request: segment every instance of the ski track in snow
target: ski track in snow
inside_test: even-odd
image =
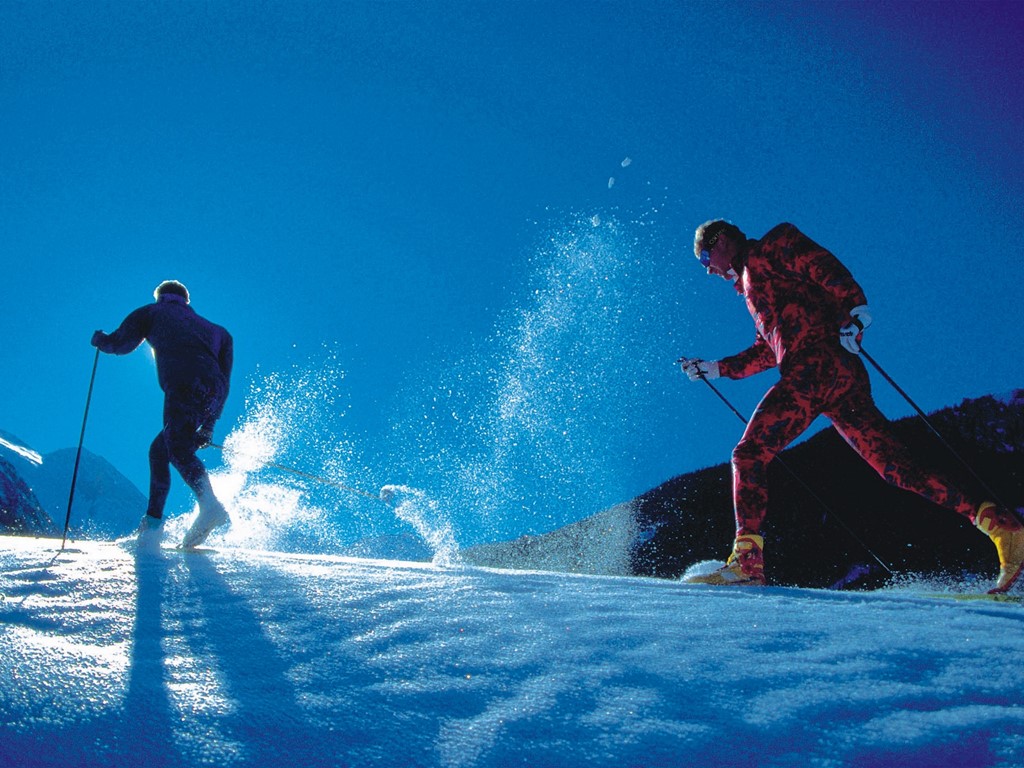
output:
[[[241,550],[138,555],[114,543],[74,542],[61,554],[55,540],[0,537],[0,766],[382,766],[670,766],[781,765],[1019,766],[1024,749],[1023,658],[1024,608],[1020,604],[960,603],[915,597],[912,592],[826,593],[786,589],[715,591],[659,580],[507,571]]]

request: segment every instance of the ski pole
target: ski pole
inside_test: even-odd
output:
[[[853,539],[864,548],[867,553],[891,576],[895,575],[891,569],[878,556],[849,526],[840,515],[834,512],[831,508],[793,469],[786,464],[780,456],[776,456],[775,460],[788,472],[790,476],[806,490],[811,497],[819,503],[826,513],[834,517]],[[745,425],[749,420],[736,408],[732,404],[716,386],[704,376],[699,377],[718,397]]]
[[[62,542],[60,550],[64,550],[69,529],[73,501],[83,446],[86,426],[97,368],[100,351],[97,347],[92,368],[84,412],[81,430],[71,482],[68,502],[66,512],[66,518],[64,526]]]
[[[984,491],[990,495],[991,499],[1004,508],[1010,509],[979,475],[967,461],[954,449],[933,424],[924,412],[914,401],[875,360],[861,345],[860,353],[879,373],[911,406],[930,430],[946,448],[974,478],[980,485]]]
[[[347,485],[305,472],[305,471],[274,462],[269,462],[264,465],[272,468],[342,490],[359,495],[384,503],[380,496]],[[208,446],[222,451],[227,454],[236,453],[222,445],[210,442]]]

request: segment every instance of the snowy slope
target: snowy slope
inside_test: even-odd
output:
[[[71,530],[75,535],[101,539],[111,539],[134,531],[146,509],[146,496],[106,459],[83,448],[76,485],[71,520]],[[74,471],[76,449],[68,448],[51,452],[44,455],[42,464],[33,473],[29,474],[40,502],[62,529],[66,518],[70,481]]]
[[[925,599],[908,589],[866,593],[830,593],[793,590],[713,591],[666,580],[509,571],[243,550],[135,555],[124,545],[78,541],[58,555],[53,539],[0,538],[0,765],[45,766],[500,766],[1019,766],[1024,752],[1024,605]]]

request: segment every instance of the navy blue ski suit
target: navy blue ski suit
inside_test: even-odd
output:
[[[159,384],[164,393],[163,427],[150,446],[149,457],[151,476],[148,515],[160,519],[170,488],[170,464],[176,468],[184,480],[198,497],[209,487],[206,469],[196,455],[198,449],[209,443],[215,423],[221,414],[227,397],[233,360],[233,339],[226,329],[203,318],[190,307],[185,297],[172,293],[163,293],[156,302],[141,307],[130,313],[113,334],[95,333],[92,342],[102,352],[123,355],[131,352],[147,340],[154,351]]]

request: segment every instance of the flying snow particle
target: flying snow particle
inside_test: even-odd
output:
[[[608,181],[608,188],[611,189],[614,185],[615,181],[615,177],[610,177]]]
[[[625,157],[621,163],[621,167],[625,168],[629,166],[630,165],[632,161],[630,157]]]

